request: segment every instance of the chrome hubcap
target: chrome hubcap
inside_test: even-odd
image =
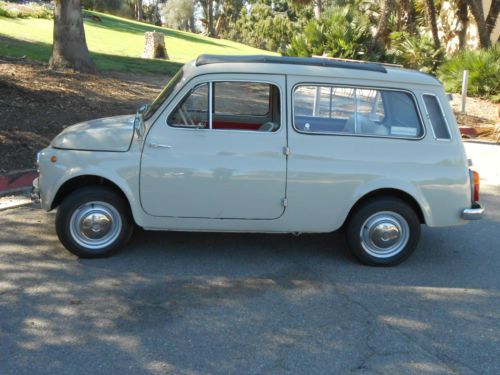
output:
[[[70,221],[70,232],[72,237],[79,245],[92,250],[99,250],[113,243],[118,237],[122,228],[122,221],[118,211],[115,207],[105,202],[93,201],[81,205],[72,215]]]
[[[362,246],[366,252],[375,257],[382,258],[387,258],[395,255],[402,251],[408,242],[410,233],[409,226],[405,219],[400,215],[394,212],[384,211],[375,214],[369,217],[362,225],[360,233],[360,238]]]

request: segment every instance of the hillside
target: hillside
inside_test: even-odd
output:
[[[84,11],[84,22],[87,42],[91,55],[99,70],[110,70],[136,72],[165,73],[173,74],[181,64],[204,53],[221,54],[270,54],[270,52],[264,51],[231,41],[206,37],[196,34],[155,26],[96,12]],[[51,52],[53,21],[44,19],[13,19],[0,17],[0,55],[20,57],[25,56],[30,59],[48,62]],[[144,41],[144,32],[154,30],[164,33],[167,51],[171,61],[151,60],[140,59]],[[99,16],[102,22],[94,21],[89,17],[93,14]]]

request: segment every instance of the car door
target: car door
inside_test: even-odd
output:
[[[148,214],[158,216],[225,219],[276,219],[282,215],[285,205],[287,160],[284,150],[287,141],[286,122],[284,110],[285,78],[277,75],[259,76],[234,74],[230,75],[209,75],[196,78],[187,83],[184,87],[168,105],[152,126],[146,137],[141,161],[140,184],[140,194],[142,207]]]

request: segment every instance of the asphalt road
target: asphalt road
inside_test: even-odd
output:
[[[30,206],[3,211],[0,215],[0,374],[165,374],[414,374],[500,374],[500,186],[493,184],[483,186],[482,200],[488,208],[484,220],[456,228],[432,229],[424,227],[419,248],[409,260],[395,268],[373,268],[359,265],[349,253],[342,235],[263,235],[138,232],[126,250],[108,260],[79,260],[65,251],[56,238],[53,227],[53,216]]]

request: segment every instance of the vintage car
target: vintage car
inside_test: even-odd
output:
[[[38,154],[39,177],[34,184],[34,196],[46,211],[58,208],[55,223],[58,238],[68,250],[80,257],[100,257],[109,255],[123,247],[131,236],[135,225],[150,230],[290,233],[331,232],[344,228],[349,246],[360,261],[372,265],[394,265],[406,259],[418,245],[421,223],[431,227],[456,226],[482,217],[483,209],[479,202],[479,175],[470,168],[454,117],[441,83],[432,76],[415,71],[373,63],[350,62],[324,59],[263,56],[223,56],[203,55],[181,68],[151,105],[142,106],[136,114],[88,121],[68,127]]]

